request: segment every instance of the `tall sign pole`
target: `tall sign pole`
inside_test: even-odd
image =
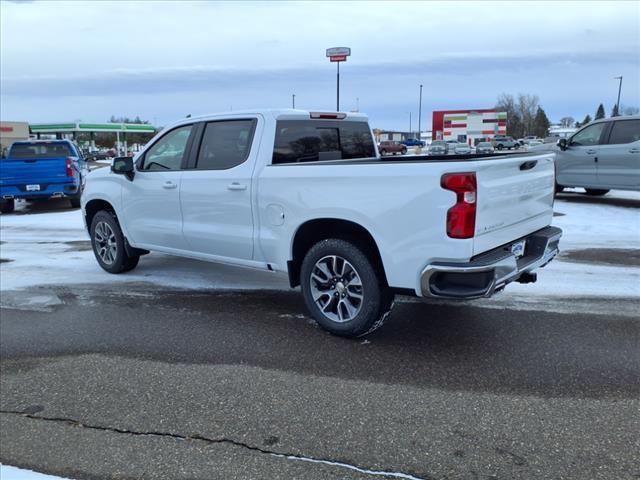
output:
[[[332,62],[337,62],[337,73],[336,96],[336,110],[340,112],[340,63],[346,61],[347,57],[351,55],[351,49],[347,47],[334,47],[326,50],[326,55],[330,60]]]

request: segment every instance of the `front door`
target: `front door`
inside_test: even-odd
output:
[[[181,197],[184,236],[190,250],[199,253],[238,260],[252,260],[253,254],[252,175],[257,155],[257,148],[252,148],[253,139],[258,138],[262,123],[259,118],[240,118],[236,120],[213,121],[205,124],[194,167],[185,171],[182,178]]]
[[[593,124],[575,134],[570,140],[567,149],[558,153],[556,157],[557,165],[557,184],[565,186],[593,186],[597,185],[597,161],[600,145],[600,139],[606,126],[606,122]]]
[[[183,163],[193,128],[192,124],[173,129],[157,140],[137,163],[137,167],[133,181],[124,181],[122,201],[129,239],[135,246],[150,248],[185,249],[185,243],[182,231],[182,218],[180,202],[180,186],[183,173]]]

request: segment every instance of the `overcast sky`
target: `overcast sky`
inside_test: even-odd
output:
[[[1,1],[1,76],[0,115],[3,120],[42,122],[67,120],[106,121],[112,115],[140,116],[161,125],[187,115],[260,107],[289,107],[294,93],[297,108],[335,110],[336,66],[325,58],[326,47],[350,46],[353,54],[341,67],[341,110],[355,109],[358,98],[360,111],[368,113],[373,126],[392,129],[408,129],[410,111],[417,127],[419,84],[423,84],[422,126],[430,126],[432,109],[491,108],[500,92],[537,94],[552,121],[568,114],[580,120],[603,102],[608,114],[616,101],[618,82],[613,76],[624,75],[621,105],[640,106],[640,2],[417,2],[270,2],[70,1],[9,2]]]

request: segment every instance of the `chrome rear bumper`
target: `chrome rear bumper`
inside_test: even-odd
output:
[[[547,227],[506,245],[484,253],[473,258],[468,263],[457,263],[435,262],[427,266],[421,273],[421,288],[422,296],[436,298],[454,298],[467,299],[489,297],[512,281],[519,281],[526,283],[535,281],[535,275],[533,271],[546,265],[559,253],[558,243],[562,235],[562,230],[556,227]],[[523,240],[526,241],[524,255],[518,259],[511,251],[511,246]]]

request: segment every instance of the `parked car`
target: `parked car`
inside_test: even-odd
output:
[[[492,143],[495,149],[499,150],[508,149],[518,149],[520,145],[519,143],[515,141],[512,137],[508,136],[502,136],[497,135],[493,138]]]
[[[476,153],[479,154],[490,154],[494,153],[494,149],[493,145],[489,142],[481,142],[476,145]]]
[[[471,152],[471,147],[466,143],[458,143],[454,146],[453,150],[455,154],[470,154]]]
[[[595,120],[579,130],[567,139],[559,138],[556,149],[556,188],[558,192],[567,187],[583,187],[588,195],[605,195],[610,189],[631,190],[640,190],[640,116],[628,116]]]
[[[79,148],[72,142],[68,140],[22,141],[14,142],[9,149],[8,156],[0,161],[0,211],[5,214],[14,211],[16,199],[34,200],[64,197],[69,199],[72,207],[80,207],[80,198],[88,171],[87,164]]]
[[[413,138],[409,139],[407,139],[400,141],[400,143],[406,146],[411,147],[424,147],[426,142]]]
[[[378,145],[378,150],[381,155],[390,154],[388,153],[394,154],[398,153],[403,154],[407,154],[407,147],[404,145],[396,141],[383,141]]]
[[[521,146],[530,144],[530,142],[535,141],[543,141],[534,135],[529,135],[522,138],[517,140],[517,141],[520,145]]]
[[[438,140],[432,142],[429,147],[428,151],[429,155],[444,155],[448,154],[449,150],[449,144],[443,141]]]
[[[292,111],[287,109],[213,115],[181,120],[154,137],[136,158],[116,159],[110,168],[91,171],[82,199],[83,213],[98,264],[110,274],[135,269],[141,255],[153,251],[287,274],[292,287],[300,286],[308,310],[321,326],[338,336],[363,336],[379,327],[387,317],[397,292],[424,297],[461,299],[488,297],[514,280],[525,284],[536,280],[535,270],[547,264],[557,254],[561,230],[550,226],[553,213],[553,155],[508,155],[494,159],[435,161],[427,155],[403,162],[376,157],[374,140],[366,118],[363,114]]]

